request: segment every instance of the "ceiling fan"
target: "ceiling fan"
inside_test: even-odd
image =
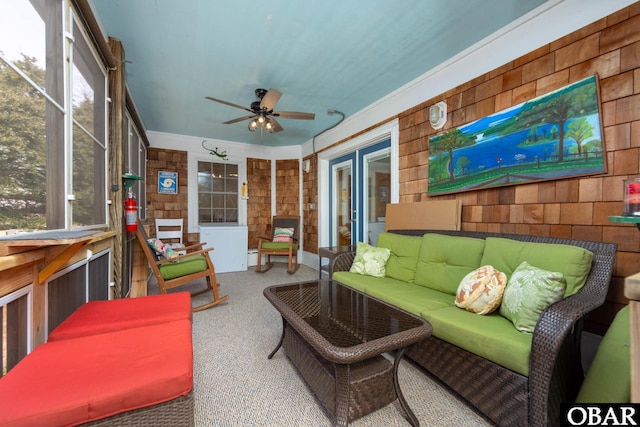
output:
[[[262,128],[271,133],[283,131],[285,129],[277,122],[275,118],[310,120],[314,120],[315,114],[311,113],[288,111],[273,111],[274,107],[282,95],[281,91],[271,88],[267,90],[259,88],[255,90],[255,95],[261,100],[252,102],[249,108],[226,101],[207,96],[204,98],[220,103],[244,110],[252,114],[223,122],[223,124],[230,124],[250,119],[251,120],[247,128],[251,131],[255,131],[258,127]]]

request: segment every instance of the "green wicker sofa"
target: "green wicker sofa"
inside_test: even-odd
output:
[[[380,233],[377,246],[389,249],[390,254],[384,270],[384,278],[350,271],[357,252],[342,253],[332,259],[329,266],[332,279],[424,318],[433,325],[433,336],[413,346],[407,352],[407,356],[460,395],[493,422],[502,426],[537,426],[556,425],[560,424],[561,404],[573,402],[583,380],[580,346],[583,320],[586,314],[603,303],[607,294],[616,252],[616,244],[536,236],[460,231],[403,230]],[[460,308],[455,304],[457,287],[465,276],[481,266],[489,265],[502,272],[509,278],[523,261],[546,271],[562,273],[567,283],[560,300],[548,306],[532,324],[530,333],[518,331],[512,319],[505,318],[498,309],[489,314],[481,315]]]

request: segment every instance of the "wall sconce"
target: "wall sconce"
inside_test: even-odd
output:
[[[309,173],[310,169],[310,160],[308,159],[303,161],[302,168],[304,173]]]
[[[445,101],[440,101],[430,107],[429,112],[429,121],[433,129],[437,130],[442,128],[446,124],[447,110],[447,105]]]

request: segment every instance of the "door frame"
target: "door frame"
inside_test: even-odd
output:
[[[331,190],[329,184],[331,172],[330,161],[352,152],[380,142],[386,139],[390,139],[391,168],[390,203],[399,203],[399,131],[398,120],[394,119],[377,127],[350,140],[322,151],[318,153],[318,243],[319,247],[329,246],[330,236],[330,204]]]

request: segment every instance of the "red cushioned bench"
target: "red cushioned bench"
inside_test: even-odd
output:
[[[81,306],[50,333],[48,338],[49,342],[78,337],[161,323],[174,320],[191,319],[191,295],[187,292],[180,292],[176,293],[156,295],[139,298],[129,298],[105,301],[90,301]]]
[[[51,333],[52,340],[38,346],[0,380],[0,426],[31,426],[116,425],[193,426],[193,355],[190,295],[182,292],[189,298],[185,305],[184,295],[176,294],[85,304]],[[91,328],[82,322],[91,319]],[[150,325],[144,313],[154,320]]]

